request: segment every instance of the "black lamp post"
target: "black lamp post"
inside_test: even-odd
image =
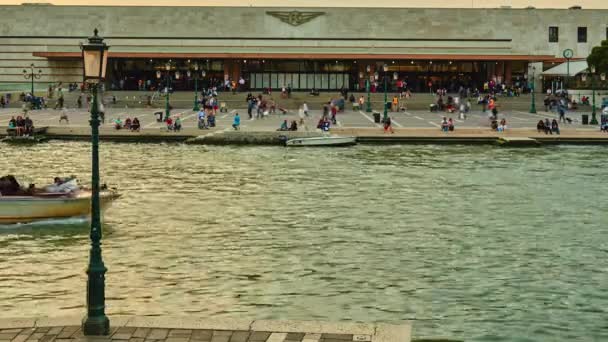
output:
[[[87,285],[87,314],[83,321],[82,326],[84,335],[109,335],[109,320],[105,313],[105,274],[107,270],[103,262],[101,244],[102,233],[99,190],[99,126],[100,125],[97,94],[99,85],[103,82],[106,73],[108,45],[103,42],[103,38],[98,36],[98,30],[94,29],[94,36],[88,38],[88,43],[81,44],[84,73],[84,82],[89,84],[92,94],[91,117],[90,121],[92,137],[92,186],[91,209],[91,223],[90,232],[91,246],[89,263],[87,271],[88,278]]]
[[[166,75],[165,78],[166,86],[166,90],[165,113],[165,120],[167,120],[170,116],[170,105],[169,101],[170,97],[171,77],[170,72],[172,67],[171,62],[171,60],[165,64]],[[175,75],[176,80],[180,78],[180,72],[176,70]],[[158,70],[156,75],[159,80],[161,77],[161,72],[159,71]]]
[[[591,120],[588,124],[594,125],[598,125],[599,123],[597,119],[596,106],[596,67],[592,64],[589,69],[592,83],[592,116]],[[602,73],[600,77],[603,82],[606,78],[606,74]]]
[[[198,84],[199,76],[204,77],[205,75],[205,70],[201,71],[200,76],[199,73],[199,67],[198,63],[195,63],[193,67],[194,71],[193,75],[189,69],[187,72],[188,79],[189,78],[193,77],[195,82],[194,99],[193,111],[199,111],[200,109],[198,98]]]
[[[531,103],[529,113],[533,113],[531,114],[537,113],[535,99],[535,71],[536,69],[533,65],[532,69],[531,84]]]
[[[388,87],[387,83],[387,79],[388,65],[384,63],[383,67],[384,75],[384,103],[383,122],[387,122],[388,114],[388,108],[387,104],[388,100],[387,95],[387,87]]]
[[[371,112],[372,112],[371,100],[370,89],[371,88],[370,81],[371,73],[370,75],[371,70],[371,66],[367,64],[366,69],[367,73],[366,82],[367,98],[366,107],[366,112],[370,113]]]
[[[40,79],[42,75],[42,70],[39,69],[37,74],[34,70],[35,68],[33,62],[30,66],[30,71],[23,69],[23,75],[25,79],[31,79],[31,92],[32,96],[36,96],[34,94],[34,80],[36,79]]]

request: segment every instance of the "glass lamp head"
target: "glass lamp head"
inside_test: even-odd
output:
[[[109,46],[104,43],[102,37],[98,36],[98,30],[95,28],[93,36],[89,37],[87,42],[81,44],[83,63],[83,74],[84,82],[93,83],[101,83],[105,78]]]

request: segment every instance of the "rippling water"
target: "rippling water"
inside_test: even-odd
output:
[[[446,336],[476,341],[596,341],[608,339],[608,210],[606,149],[602,147],[557,147],[537,149],[508,149],[485,146],[362,146],[346,149],[289,149],[274,147],[205,147],[201,146],[103,143],[101,152],[103,181],[119,188],[125,195],[105,214],[104,259],[109,269],[107,276],[108,313],[116,314],[158,315],[162,314],[252,318],[381,321],[413,320],[416,336]],[[74,221],[0,228],[0,317],[81,314],[84,308],[88,239],[86,223]],[[0,171],[22,175],[29,181],[46,184],[55,175],[77,174],[84,180],[90,179],[89,144],[55,142],[11,150],[0,144]]]

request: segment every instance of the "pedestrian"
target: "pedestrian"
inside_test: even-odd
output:
[[[240,117],[238,113],[239,112],[236,112],[234,117],[232,126],[234,129],[235,130],[239,130],[240,126]]]
[[[303,105],[303,107],[302,107],[304,115],[307,117],[309,116],[308,114],[309,108],[308,110],[308,106],[306,102],[304,102]]]
[[[252,112],[254,107],[254,101],[253,97],[249,97],[248,95],[247,103],[248,107],[247,111],[249,119],[252,120],[253,118]]]
[[[69,119],[67,114],[67,110],[65,108],[62,110],[62,114],[60,116],[59,123],[62,123],[60,122],[65,121],[68,125],[69,123]]]
[[[331,108],[331,120],[332,124],[336,125],[337,123],[336,114],[337,116],[337,107],[336,105],[332,105]]]
[[[77,99],[77,106],[78,108],[82,108],[82,94],[80,94]]]

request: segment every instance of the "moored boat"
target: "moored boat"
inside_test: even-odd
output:
[[[286,146],[347,146],[356,144],[356,137],[352,137],[350,136],[346,137],[334,136],[323,136],[319,137],[294,138],[286,141]]]

